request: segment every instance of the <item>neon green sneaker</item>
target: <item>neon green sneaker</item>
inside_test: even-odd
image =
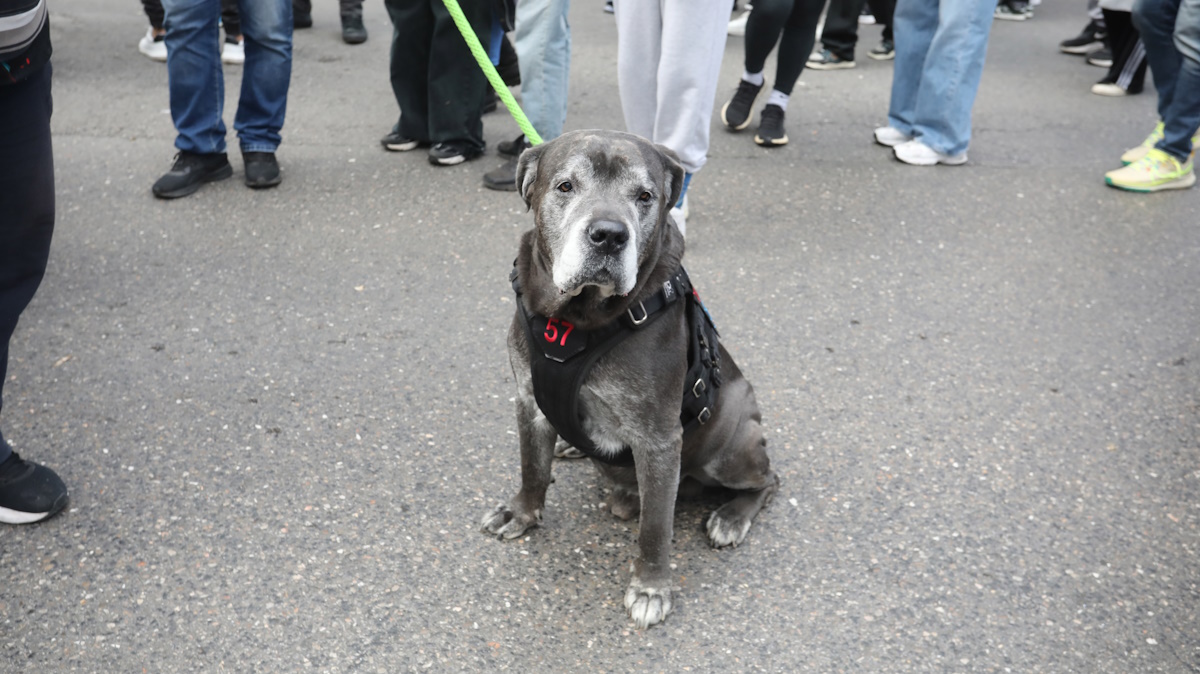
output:
[[[1140,145],[1126,151],[1121,157],[1122,165],[1128,165],[1139,160],[1164,137],[1164,123],[1159,121],[1151,134]],[[1193,150],[1200,149],[1200,132],[1192,140]]]
[[[1161,150],[1151,147],[1142,158],[1127,166],[1106,173],[1105,180],[1109,186],[1136,192],[1155,192],[1168,189],[1186,189],[1195,184],[1196,180],[1192,158],[1182,162]]]

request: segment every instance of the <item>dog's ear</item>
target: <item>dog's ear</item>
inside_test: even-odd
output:
[[[535,199],[534,187],[537,181],[539,162],[544,146],[540,145],[523,151],[519,158],[516,173],[516,184],[520,194],[524,200],[528,210]]]
[[[685,172],[676,153],[665,145],[657,144],[656,148],[663,157],[663,166],[666,183],[665,188],[670,190],[670,197],[668,209],[674,207],[680,197],[683,188]]]

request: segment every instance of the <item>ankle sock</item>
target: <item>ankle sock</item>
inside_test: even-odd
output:
[[[762,71],[755,73],[751,73],[747,71],[744,71],[741,79],[757,86],[762,86],[765,80]]]
[[[772,90],[766,102],[766,105],[774,104],[786,111],[790,95],[782,93],[778,90]]]

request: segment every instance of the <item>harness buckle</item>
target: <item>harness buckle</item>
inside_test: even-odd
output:
[[[707,390],[707,387],[702,379],[697,379],[695,383],[692,388],[692,393],[695,398],[700,398],[703,393]]]
[[[698,423],[702,425],[706,423],[711,417],[711,412],[709,408],[705,407],[697,416]]]
[[[627,312],[634,326],[638,326],[644,323],[648,320],[649,316],[643,302],[639,302],[638,306],[640,307],[642,315],[640,319],[635,316],[632,306],[627,309]]]

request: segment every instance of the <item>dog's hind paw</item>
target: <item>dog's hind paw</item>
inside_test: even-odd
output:
[[[487,513],[481,521],[482,530],[486,533],[498,536],[504,539],[513,539],[522,535],[527,529],[537,526],[540,522],[540,513],[522,516],[517,514],[507,504],[501,504]]]
[[[739,514],[738,509],[731,504],[727,504],[710,515],[706,523],[706,530],[711,546],[718,548],[740,544],[748,532],[752,522],[750,518]]]
[[[556,444],[554,454],[556,458],[565,459],[579,459],[586,458],[586,454],[565,440],[559,439]]]
[[[673,608],[671,590],[666,588],[661,589],[641,586],[635,579],[627,589],[624,600],[625,605],[631,618],[639,629],[645,629],[664,620]]]

